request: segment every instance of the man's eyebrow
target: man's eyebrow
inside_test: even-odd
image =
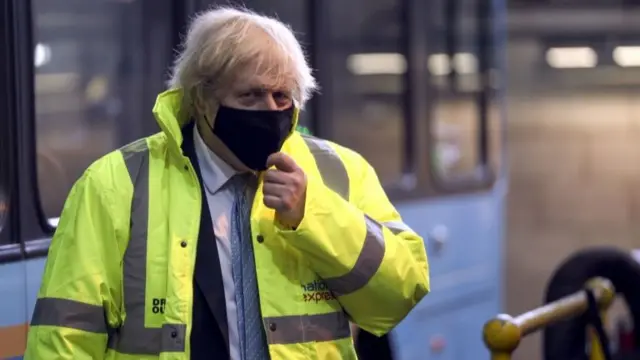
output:
[[[278,92],[289,93],[293,91],[289,89],[288,90],[286,86],[271,86],[259,85],[256,85],[252,86],[248,86],[240,89],[240,92],[248,92],[246,91],[254,92]]]

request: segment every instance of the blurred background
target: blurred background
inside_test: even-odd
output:
[[[245,0],[244,6],[288,22],[304,45],[322,89],[302,116],[302,123],[314,133],[359,151],[370,161],[407,222],[425,237],[432,268],[433,297],[398,329],[396,339],[403,359],[488,359],[481,337],[483,323],[497,313],[519,314],[542,304],[548,280],[559,264],[577,250],[596,245],[614,246],[627,251],[640,245],[640,0]],[[70,187],[90,163],[105,153],[158,130],[149,110],[164,86],[175,51],[191,15],[212,5],[238,2],[159,0],[5,0],[6,32],[3,60],[6,109],[14,109],[2,121],[0,176],[0,256],[4,250],[9,265],[27,261],[23,270],[0,265],[0,278],[14,270],[27,284],[10,283],[16,297],[4,300],[16,313],[30,315],[48,242]],[[522,342],[515,359],[541,359],[541,338],[535,334]],[[0,309],[0,326],[23,326],[21,319],[5,317]]]

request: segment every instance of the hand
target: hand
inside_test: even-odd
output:
[[[269,156],[267,160],[267,168],[275,167],[275,169],[267,169],[263,178],[263,193],[265,206],[276,211],[276,218],[282,225],[295,228],[299,225],[303,218],[305,207],[307,180],[306,175],[303,170],[299,167],[291,157],[284,153],[278,152]]]

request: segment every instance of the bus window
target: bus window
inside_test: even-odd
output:
[[[383,185],[397,184],[404,172],[408,156],[405,145],[405,127],[406,117],[403,97],[406,85],[404,76],[407,66],[402,36],[403,30],[403,2],[384,0],[328,0],[321,3],[326,13],[326,27],[319,35],[322,60],[318,69],[322,76],[322,97],[330,97],[322,100],[324,116],[318,121],[329,129],[325,132],[329,138],[362,154],[376,170]]]
[[[172,24],[171,0],[115,1],[91,0],[33,0],[36,133],[38,182],[41,206],[51,225],[55,226],[65,199],[71,187],[91,162],[103,155],[135,139],[158,130],[150,110],[158,92],[163,91],[165,75],[172,56],[173,29],[166,24]]]
[[[3,45],[5,50],[0,55],[0,88],[3,94],[0,98],[0,246],[8,244],[12,242],[10,233],[8,217],[9,207],[12,200],[10,196],[13,192],[11,178],[16,173],[13,167],[15,159],[13,150],[15,137],[12,125],[15,117],[14,113],[15,93],[13,90],[13,81],[12,76],[15,72],[12,65],[14,53],[10,50],[12,46],[8,39],[10,38],[11,15],[7,7],[3,7],[0,11],[0,33],[8,35],[3,39],[7,42]]]
[[[10,160],[8,157],[11,152],[7,147],[8,143],[7,139],[2,139],[0,147],[0,246],[11,242],[10,236],[7,230],[7,222],[10,200],[9,193],[10,195],[9,186],[10,186],[9,177],[12,172],[8,168],[8,161]],[[7,120],[5,123],[9,123]]]
[[[10,146],[10,133],[9,124],[12,122],[7,120],[0,122],[0,246],[10,242],[8,231],[5,231],[10,200],[9,196],[10,192],[9,188],[10,184],[10,174],[14,173],[9,169],[12,152]],[[8,104],[3,103],[8,99],[2,99],[3,104],[0,107],[3,111],[8,110]],[[0,86],[5,87],[6,83],[4,77],[0,79]],[[8,114],[2,113],[0,116],[7,116]],[[3,98],[8,98],[8,96],[3,96]],[[9,92],[5,92],[7,95]]]
[[[486,183],[492,177],[499,160],[500,134],[500,114],[495,99],[496,76],[495,47],[492,40],[491,2],[486,0],[436,0],[431,2],[432,9],[429,13],[431,28],[429,40],[430,51],[427,64],[430,75],[430,100],[432,104],[430,130],[431,135],[430,150],[432,173],[435,179],[435,185],[450,185],[457,182],[468,183]]]

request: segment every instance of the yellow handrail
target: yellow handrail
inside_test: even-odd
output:
[[[553,323],[577,316],[585,312],[589,308],[585,291],[580,291],[515,317],[504,314],[500,314],[486,323],[483,329],[483,339],[487,348],[491,351],[491,360],[510,360],[512,354],[518,346],[522,338]],[[609,280],[602,278],[596,278],[588,282],[586,286],[592,290],[601,311],[605,311],[611,304],[615,297],[615,289]]]

